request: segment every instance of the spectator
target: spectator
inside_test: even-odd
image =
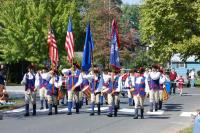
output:
[[[187,80],[187,87],[191,86],[190,85],[190,79],[189,75],[190,71],[188,68],[187,70],[186,76]]]
[[[182,92],[183,88],[184,80],[182,76],[180,76],[177,81],[178,83],[178,89],[180,93],[181,97],[182,96]]]
[[[177,74],[174,69],[171,70],[170,75],[169,74],[170,82],[171,82],[170,96],[171,95],[171,91],[173,91],[174,96],[176,92],[176,82],[175,81],[177,77]],[[174,89],[172,90],[172,89]]]
[[[189,75],[191,84],[191,88],[194,88],[195,81],[196,77],[194,68],[190,71]]]

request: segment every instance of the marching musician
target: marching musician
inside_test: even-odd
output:
[[[150,112],[154,112],[153,111],[154,108],[156,112],[158,109],[159,93],[159,87],[160,89],[159,84],[160,75],[161,75],[159,71],[158,72],[158,68],[157,65],[153,65],[152,70],[150,73],[150,80],[149,84],[150,88],[150,95],[149,93],[150,97],[149,95],[150,103]]]
[[[55,109],[55,114],[59,113],[58,112],[57,106],[58,102],[57,100],[58,98],[58,92],[62,84],[62,78],[63,77],[59,76],[58,71],[53,69],[54,70],[52,70],[49,72],[46,80],[50,81],[49,82],[47,86],[47,96],[49,107],[49,111],[48,115],[52,115],[52,107],[56,108]]]
[[[161,110],[162,109],[163,97],[163,91],[165,87],[166,77],[163,69],[160,69],[160,73],[161,73],[159,81],[160,86],[159,84],[159,96],[158,109]]]
[[[120,96],[120,92],[122,89],[122,75],[121,77],[118,70],[115,70],[115,72],[113,76],[114,76],[113,87],[112,94],[112,98],[114,102],[113,104],[114,106],[114,115],[116,118],[117,114],[119,108]]]
[[[92,110],[90,114],[92,117],[94,114],[94,109],[96,103],[98,109],[97,112],[97,113],[99,116],[101,112],[100,109],[100,103],[101,89],[103,85],[103,79],[102,75],[101,75],[98,67],[94,66],[94,70],[91,71],[88,75],[84,76],[83,77],[83,78],[88,80],[90,85],[91,93],[91,110]]]
[[[31,66],[28,67],[28,72],[24,75],[23,80],[21,82],[22,85],[25,85],[25,112],[24,116],[29,116],[29,102],[31,102],[33,106],[33,114],[31,115],[35,116],[36,114],[36,91],[37,91],[35,87],[35,74],[33,70],[33,67]]]
[[[140,68],[137,72],[138,76],[134,78],[134,85],[133,83],[134,87],[130,90],[133,92],[133,95],[135,103],[135,114],[134,119],[138,119],[138,109],[140,106],[141,118],[142,119],[144,119],[144,114],[143,116],[144,110],[144,101],[146,93],[145,90],[145,84],[149,84],[148,83],[147,79],[143,76],[143,68]]]
[[[73,97],[74,95],[76,107],[76,113],[79,113],[79,96],[80,86],[82,82],[82,76],[80,76],[81,70],[80,72],[80,67],[77,63],[73,63],[74,67],[73,67],[69,69],[64,69],[63,68],[62,73],[67,75],[68,77],[68,84],[67,88],[68,94],[68,111],[67,115],[71,115],[72,113],[72,105]]]
[[[40,70],[36,73],[35,80],[35,87],[39,90],[39,94],[41,106],[40,109],[44,109],[44,102],[45,100],[46,109],[48,109],[47,93],[47,91],[46,87],[48,83],[47,79],[46,81],[45,79],[47,75],[46,70],[47,69],[42,69],[44,70]]]
[[[67,74],[66,73],[62,75],[62,83],[61,90],[63,97],[61,101],[61,104],[64,105],[65,104],[64,100],[65,102],[65,96],[66,98],[66,106],[68,104],[67,99],[68,99],[67,88],[68,82],[68,78],[69,78]]]
[[[122,79],[123,81],[125,78],[125,87],[127,88],[128,100],[128,104],[129,106],[133,106],[134,104],[134,100],[130,90],[131,88],[131,82],[132,84],[131,80],[133,79],[130,77],[135,75],[132,75],[133,74],[135,73],[133,71],[132,73],[130,76],[130,73],[123,74]]]

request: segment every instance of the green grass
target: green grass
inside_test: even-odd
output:
[[[197,86],[200,86],[200,79],[198,78],[195,82],[196,87]]]
[[[16,102],[16,104],[12,105],[0,105],[0,110],[8,110],[15,109],[19,107],[24,105],[24,99],[13,99],[8,101],[12,102]]]
[[[192,133],[193,131],[192,126],[187,128],[186,128],[178,132],[179,133]]]

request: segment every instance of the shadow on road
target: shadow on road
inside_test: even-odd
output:
[[[182,105],[183,107],[183,104],[164,104],[164,108],[166,108],[163,110],[168,111],[181,111],[183,109]]]

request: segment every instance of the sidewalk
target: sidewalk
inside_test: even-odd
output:
[[[11,98],[20,98],[24,97],[24,86],[6,86],[6,89],[8,93]]]

